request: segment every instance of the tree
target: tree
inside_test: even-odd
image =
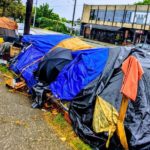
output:
[[[40,5],[37,9],[37,19],[43,17],[54,20],[60,20],[60,19],[59,15],[53,12],[53,9],[50,9],[49,4],[45,3],[46,4]]]
[[[31,22],[32,10],[33,4],[33,0],[27,0],[26,5],[26,14],[25,21],[24,34],[29,34],[30,32],[30,26]]]
[[[53,9],[50,9],[48,4],[46,3],[47,4],[40,5],[37,9],[37,18],[46,17],[46,18],[50,18],[51,14],[52,16]]]
[[[61,18],[62,23],[63,22],[67,22],[67,19],[65,18]]]
[[[6,11],[10,4],[16,0],[0,0],[0,7],[2,7],[2,16],[6,16]]]
[[[25,17],[25,10],[26,10],[24,5],[22,4],[21,0],[17,0],[19,1],[15,1],[10,4],[7,10],[8,10],[8,12],[7,16],[9,16],[13,18],[15,19],[13,20],[19,19],[21,23],[22,21],[23,23],[23,21]]]
[[[142,0],[144,1],[140,1],[134,4],[138,5],[150,5],[150,0]]]
[[[1,16],[11,17],[15,19],[14,20],[18,19],[22,22],[24,20],[25,12],[25,6],[23,5],[21,0],[0,0],[0,6],[1,12]]]

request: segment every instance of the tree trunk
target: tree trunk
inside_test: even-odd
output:
[[[30,26],[31,22],[32,10],[33,4],[33,0],[27,0],[26,5],[26,12],[25,21],[24,34],[26,35],[30,33]]]
[[[7,3],[3,2],[3,6],[2,13],[2,17],[6,15],[6,4]]]

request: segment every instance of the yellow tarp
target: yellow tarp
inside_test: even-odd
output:
[[[4,29],[14,30],[18,28],[17,23],[11,19],[4,17],[0,17],[0,28],[6,28]]]
[[[97,96],[96,101],[93,118],[93,129],[96,133],[107,132],[108,132],[108,139],[106,144],[106,148],[110,147],[109,146],[110,139],[113,135],[115,131],[116,131],[122,145],[125,150],[128,150],[128,145],[125,132],[124,125],[124,121],[128,104],[128,100],[127,98],[123,96],[122,103],[121,102],[120,112],[118,113],[116,109],[109,103],[103,99],[101,97]]]
[[[60,47],[72,50],[72,51],[81,50],[93,48],[94,47],[90,45],[83,41],[78,38],[74,37],[76,38],[71,38],[64,40],[54,47],[57,48],[55,47]]]
[[[4,41],[4,39],[0,37],[0,43],[1,45]]]
[[[119,114],[118,113],[116,109],[110,104],[101,98],[102,97],[97,96],[96,101],[94,112],[93,119],[93,130],[97,133],[106,132],[110,133],[109,134],[108,140],[106,144],[107,149],[109,147],[109,143],[110,139],[111,138],[113,134],[116,130],[118,119]]]

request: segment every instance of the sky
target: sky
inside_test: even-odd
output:
[[[48,3],[50,7],[51,8],[52,8],[54,12],[59,14],[61,16],[59,17],[64,17],[68,19],[69,20],[73,19],[72,18],[73,10],[74,0],[37,0],[38,1],[38,5],[40,5],[44,3]],[[76,10],[75,19],[81,18],[82,14],[83,6],[85,4],[97,4],[101,5],[110,4],[116,5],[121,4],[135,4],[133,3],[140,1],[138,0],[77,0],[77,5]],[[22,0],[24,3],[28,0]],[[36,2],[36,0],[34,0],[34,6]]]

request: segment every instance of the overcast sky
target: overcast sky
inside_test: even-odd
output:
[[[70,20],[71,20],[72,16],[74,1],[75,0],[37,0],[38,1],[38,5],[45,3],[48,3],[50,6],[50,8],[53,8],[54,12],[58,13],[61,17],[64,17]],[[83,6],[84,3],[89,4],[114,4],[112,5],[119,4],[132,4],[139,1],[140,0],[77,0],[76,14],[75,16],[76,20],[77,18],[81,18],[82,14]],[[21,1],[25,2],[28,0],[23,0]],[[36,0],[34,0],[34,5],[36,1]]]

